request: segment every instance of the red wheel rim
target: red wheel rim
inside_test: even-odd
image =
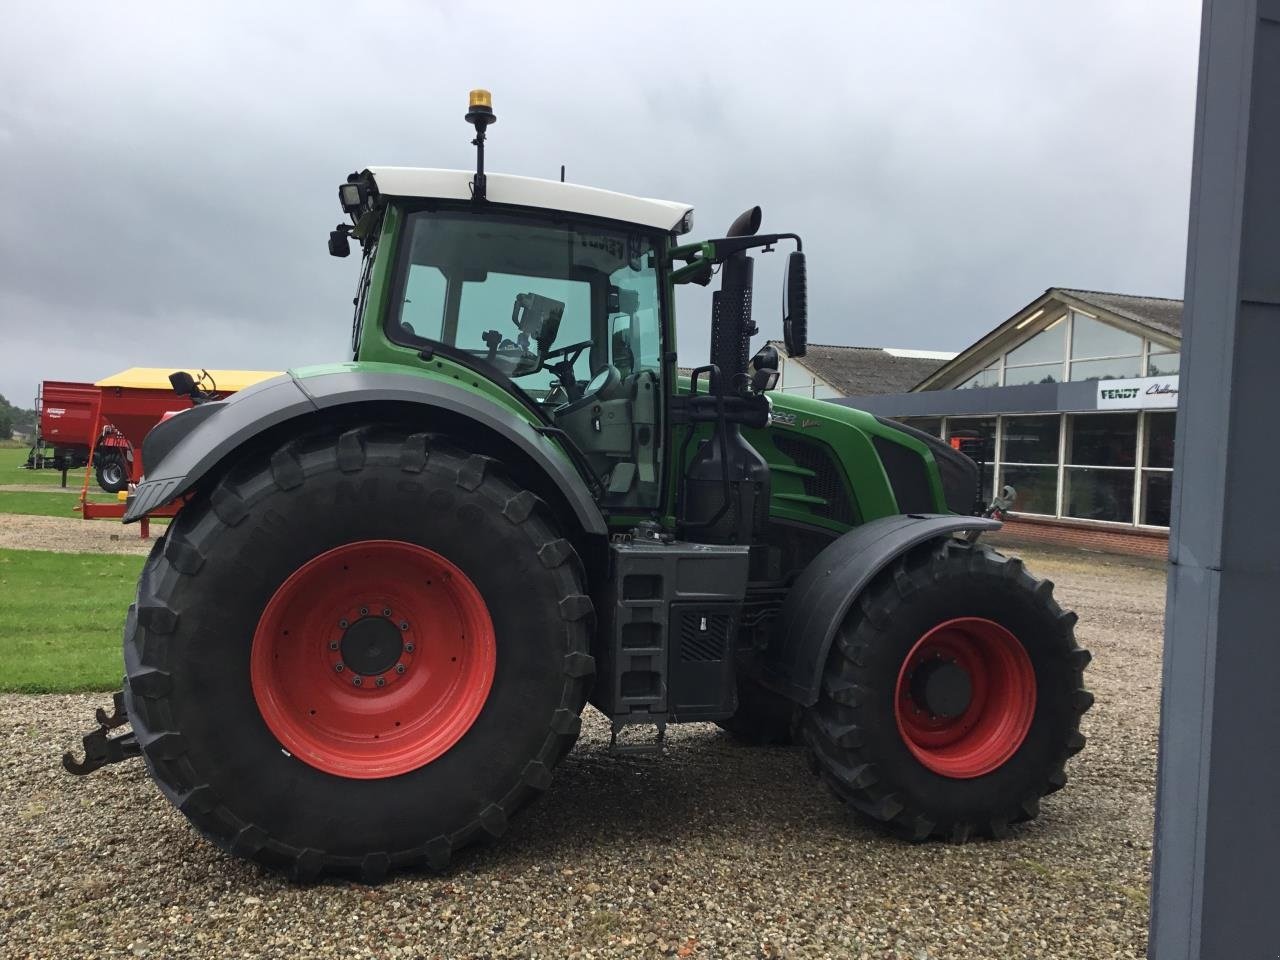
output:
[[[322,771],[350,778],[373,779],[408,773],[440,757],[457,743],[477,719],[491,688],[496,662],[495,634],[486,604],[472,581],[453,563],[425,547],[399,541],[371,540],[351,543],[322,553],[299,568],[278,588],[262,614],[251,647],[251,682],[255,699],[266,725],[290,754]]]
[[[913,756],[932,772],[955,779],[975,778],[998,769],[1016,753],[1029,731],[1036,706],[1035,672],[1025,648],[1011,632],[993,621],[967,616],[947,621],[926,632],[914,645],[900,668],[894,695],[895,718],[900,735]],[[968,702],[954,711],[931,712],[929,697],[921,693],[921,677],[941,666],[957,678],[956,668],[967,678]]]

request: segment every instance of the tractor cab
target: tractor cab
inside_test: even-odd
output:
[[[682,480],[671,472],[672,426],[682,423],[717,422],[723,432],[734,433],[733,422],[768,424],[768,403],[763,394],[776,377],[777,358],[756,359],[762,377],[748,376],[747,349],[752,333],[750,260],[744,251],[798,238],[788,234],[758,237],[759,209],[748,211],[720,242],[680,245],[679,238],[692,228],[692,209],[688,204],[637,197],[574,184],[484,172],[484,129],[495,120],[487,93],[474,90],[468,120],[476,127],[476,171],[376,167],[353,173],[339,189],[339,200],[351,221],[330,233],[330,253],[349,256],[352,237],[360,242],[364,261],[353,331],[353,359],[409,365],[455,364],[505,391],[552,429],[605,508],[631,513],[675,509]],[[725,266],[715,322],[713,361],[694,382],[702,400],[677,396],[673,289],[681,282],[708,284],[717,266]],[[742,460],[742,439],[734,436],[702,471],[714,480],[707,507],[713,516],[733,496],[724,484],[723,454]],[[795,331],[803,328],[803,254],[795,254],[790,265],[800,297],[792,314]],[[730,464],[730,482],[761,483],[758,457],[745,456],[752,464]],[[750,543],[753,532],[740,522],[728,539]]]
[[[387,295],[381,317],[367,312],[356,350],[358,360],[390,350],[412,351],[422,363],[441,357],[481,372],[530,405],[575,444],[613,503],[656,506],[659,483],[660,394],[664,378],[664,297],[660,274],[666,235],[648,224],[622,224],[572,217],[561,210],[542,212],[442,202],[443,197],[399,197],[389,200],[396,220],[398,253],[387,280]],[[440,194],[451,180],[464,185],[465,172],[415,171],[424,188]],[[372,184],[398,179],[371,171]]]

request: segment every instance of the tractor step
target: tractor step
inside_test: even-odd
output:
[[[111,738],[107,735],[109,730],[125,725],[128,719],[122,692],[116,692],[113,697],[113,712],[109,715],[101,706],[95,710],[95,718],[99,727],[82,737],[83,760],[77,760],[71,751],[63,753],[62,762],[67,772],[79,776],[84,776],[106,765],[117,763],[140,755],[140,749],[134,733],[128,732]]]
[[[612,722],[609,749],[610,756],[628,756],[659,755],[664,754],[666,722],[659,722],[652,724],[628,723],[616,720]],[[640,741],[620,741],[618,735],[626,727],[636,727],[639,726],[653,726],[656,734],[652,740]]]

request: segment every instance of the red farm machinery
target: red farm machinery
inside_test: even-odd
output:
[[[86,468],[77,510],[86,519],[123,517],[125,492],[143,476],[142,441],[146,434],[169,414],[185,409],[205,399],[222,399],[261,380],[278,375],[268,371],[174,371],[169,368],[129,368],[97,382],[44,381],[37,390],[36,407],[38,419],[37,435],[26,465],[31,469],[60,469],[66,487],[68,471]],[[103,491],[121,496],[118,502],[94,502],[89,499],[89,484],[93,476]]]

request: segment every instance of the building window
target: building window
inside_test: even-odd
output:
[[[1031,384],[1052,383],[1062,382],[1062,362],[1055,363],[1005,367],[1005,386],[1014,386]]]
[[[1096,466],[1112,468],[1133,467],[1136,462],[1137,415],[1132,413],[1074,414],[1068,418],[1066,461],[1067,466]]]
[[[1069,517],[1133,524],[1134,467],[1137,461],[1137,414],[1082,414],[1068,417],[1064,468],[1063,515]]]
[[[1000,359],[996,361],[959,385],[958,389],[990,387],[1000,386]]]
[[[1180,354],[1176,352],[1166,352],[1163,346],[1151,343],[1151,351],[1148,359],[1146,376],[1170,376],[1179,374],[1180,362]]]
[[[997,425],[997,417],[978,418],[948,418],[946,422],[947,430],[946,438],[951,445],[979,463],[981,474],[981,498],[985,504],[993,498]]]
[[[1060,316],[1043,330],[1006,354],[1004,360],[1004,386],[1059,382],[1062,380],[1067,325]]]
[[[1016,512],[1054,516],[1057,512],[1060,416],[1056,414],[1032,416],[1008,416],[1002,418],[1000,454],[1000,486],[1013,485],[1017,494],[1012,509]]]
[[[1138,377],[1142,375],[1144,342],[1140,337],[1117,328],[1078,311],[1072,311],[1072,320],[1070,380],[1079,381]]]
[[[1139,355],[1133,357],[1098,359],[1082,361],[1072,361],[1070,379],[1076,381],[1134,378],[1142,376],[1142,359]]]
[[[1167,527],[1170,521],[1174,434],[1176,416],[1173,412],[1146,413],[1141,484],[1140,524]]]
[[[1008,352],[1005,361],[1007,366],[1016,366],[1054,362],[1060,365],[1064,357],[1066,325],[1060,317],[1043,330]]]
[[[1158,527],[1169,526],[1173,464],[1175,412],[1047,414],[988,417],[943,418],[944,436],[957,448],[982,464],[982,498],[989,503],[993,485],[1014,487],[1017,496],[1011,509],[1015,513]],[[913,424],[931,422],[927,417],[906,421]]]

